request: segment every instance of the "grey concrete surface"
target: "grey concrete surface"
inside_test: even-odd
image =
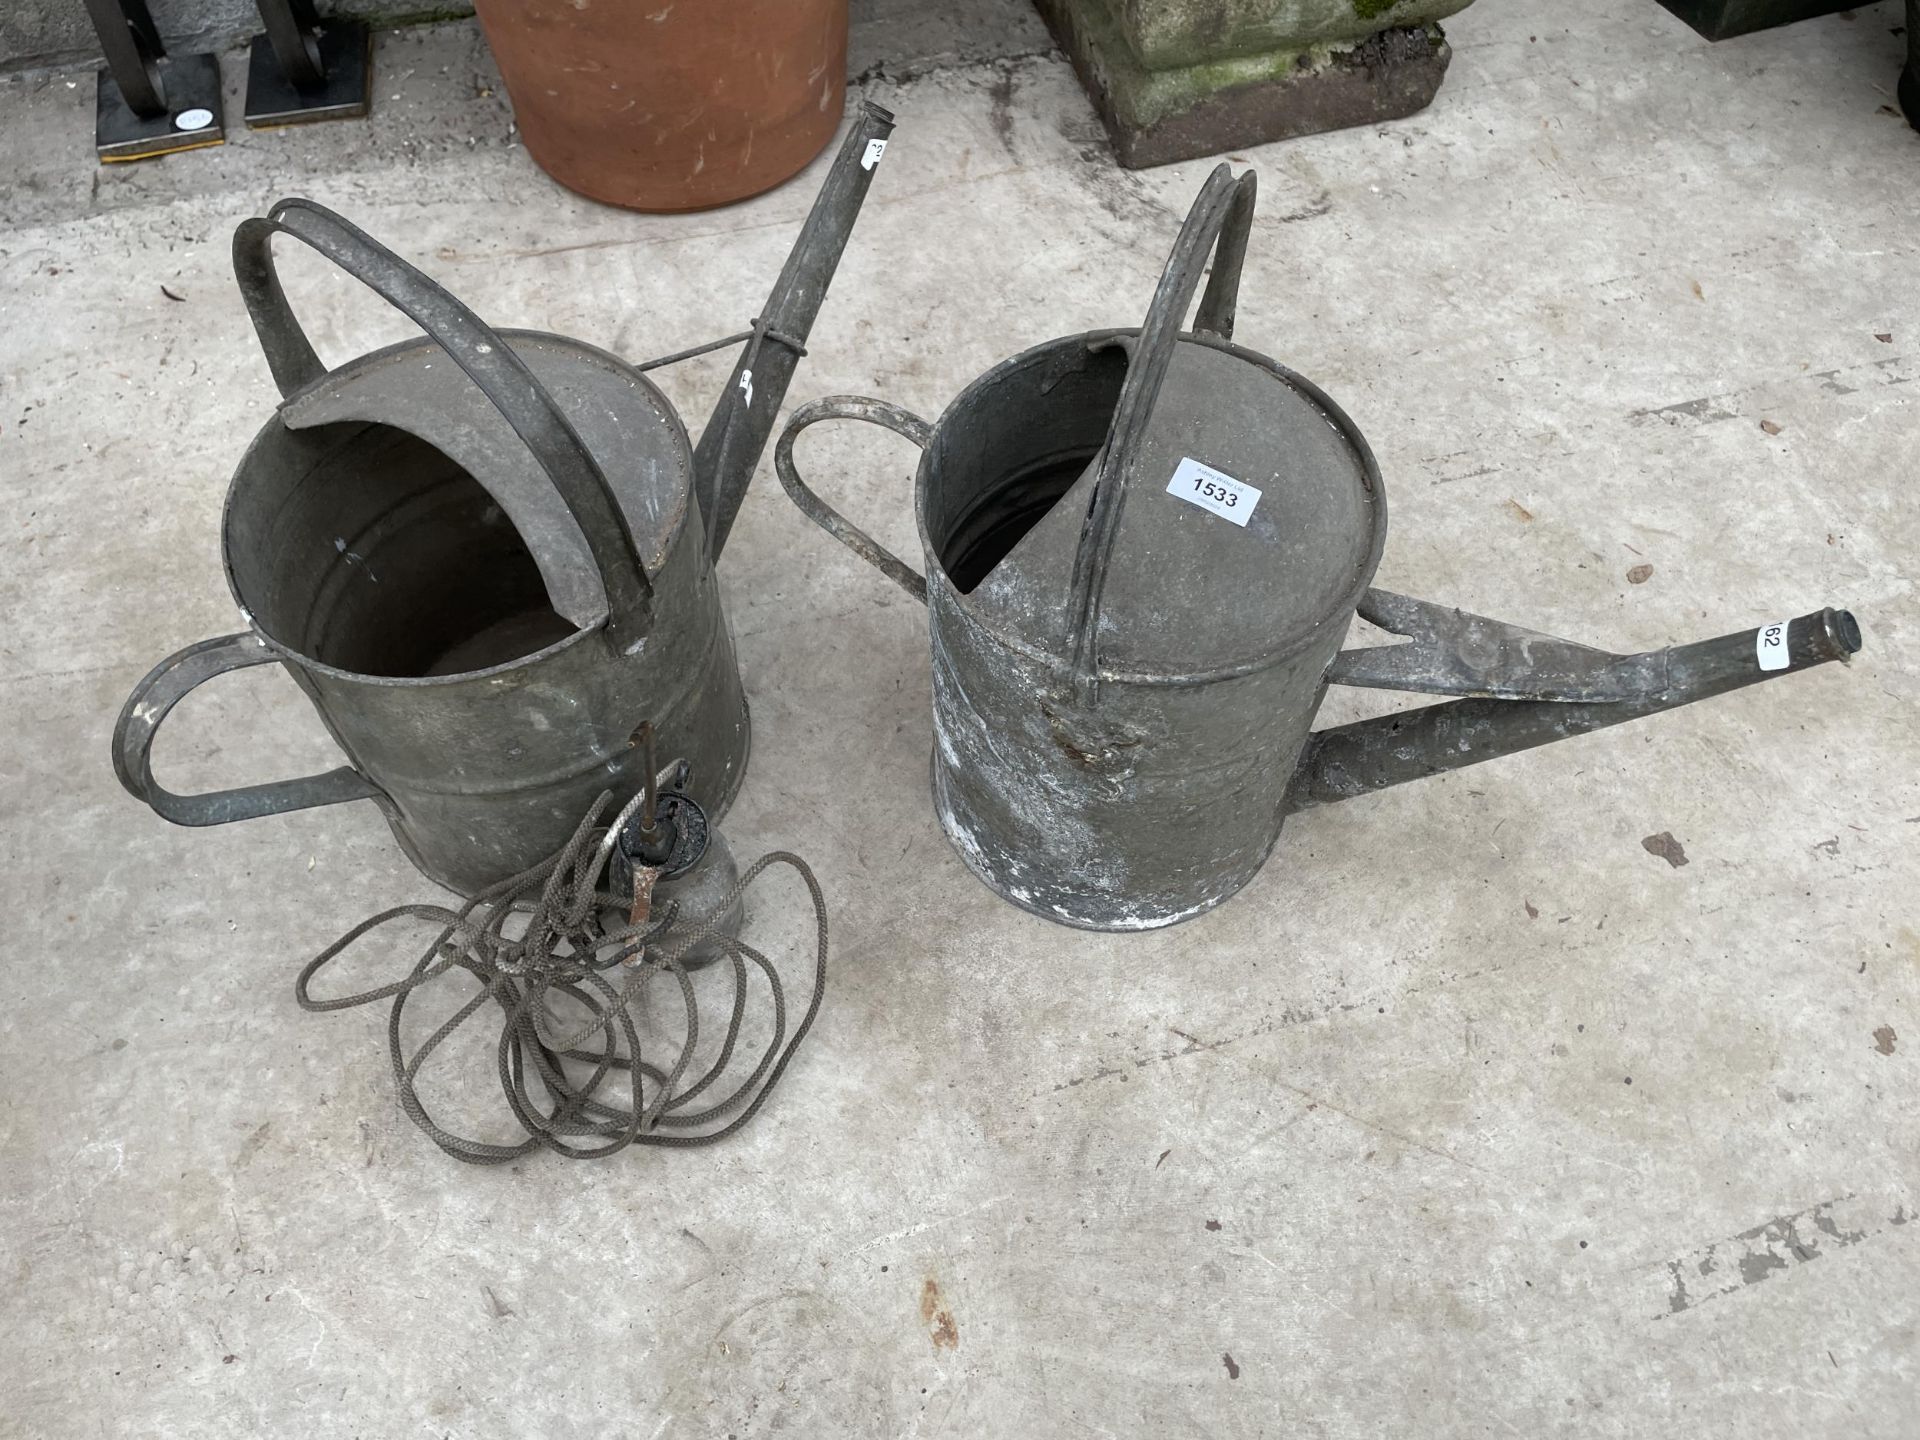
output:
[[[97,36],[81,0],[9,0],[0,10],[0,71],[35,68],[94,68],[101,62]],[[148,0],[148,8],[170,54],[191,53],[230,47],[264,31],[255,0]],[[377,26],[413,23],[429,16],[440,18],[472,13],[471,0],[327,0],[318,7],[324,16],[360,18]]]
[[[1052,48],[1044,24],[1028,0],[849,0],[850,23],[849,64],[852,74],[883,70],[894,79],[937,67],[1040,52]],[[100,63],[98,42],[79,0],[9,0],[0,10],[0,72],[31,69],[92,69]],[[149,6],[170,50],[181,53],[243,44],[263,29],[254,0],[149,0]],[[473,12],[468,0],[326,0],[318,7],[323,16],[352,16],[395,27]]]
[[[897,82],[935,70],[1041,56],[1055,49],[1047,28],[1030,0],[850,0],[849,71],[859,84]]]
[[[371,808],[355,805],[204,832],[168,828],[115,786],[106,737],[131,683],[173,648],[236,628],[216,549],[222,487],[274,399],[226,266],[231,227],[284,193],[310,193],[401,247],[497,322],[557,329],[637,357],[716,335],[752,315],[810,198],[810,179],[729,211],[664,219],[598,209],[545,181],[515,144],[483,50],[465,25],[384,39],[382,105],[369,126],[262,134],[144,168],[94,168],[84,82],[0,85],[7,192],[0,241],[0,903],[8,916],[0,1020],[0,1433],[10,1436],[1718,1436],[1763,1440],[1920,1435],[1920,907],[1920,610],[1913,587],[1920,280],[1912,198],[1920,138],[1887,112],[1900,50],[1889,5],[1711,48],[1644,0],[1505,0],[1459,17],[1454,71],[1434,108],[1408,122],[1250,152],[1263,193],[1240,312],[1241,336],[1321,381],[1379,450],[1394,513],[1381,583],[1563,634],[1641,648],[1846,603],[1867,631],[1857,662],[1297,820],[1251,888],[1196,923],[1140,937],[1070,934],[994,900],[951,855],[930,814],[923,616],[805,520],[764,472],[722,566],[759,733],[729,837],[744,857],[789,844],[814,857],[832,901],[837,943],[822,1021],[762,1118],[721,1148],[474,1172],[442,1158],[395,1109],[379,1014],[305,1015],[289,994],[299,963],[375,906],[426,897]],[[869,390],[931,414],[977,371],[1037,339],[1136,316],[1205,164],[1120,174],[1067,68],[1045,55],[872,82],[902,122],[791,397]],[[157,770],[176,789],[269,778],[333,763],[305,702],[284,676],[254,671],[201,692],[163,735]],[[905,447],[843,430],[803,442],[824,489],[902,549],[911,536]],[[343,358],[407,332],[354,287],[291,255],[287,279],[324,355]],[[492,1061],[477,1039],[436,1091],[454,1116],[484,1123]],[[694,417],[723,372],[716,358],[665,378]],[[752,932],[790,957],[798,920],[769,897]],[[1641,846],[1664,831],[1685,847],[1679,869]],[[399,949],[357,963],[368,980],[405,963]],[[1337,694],[1329,719],[1393,701]]]

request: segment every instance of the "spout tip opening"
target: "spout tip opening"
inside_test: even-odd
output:
[[[1826,619],[1829,632],[1841,647],[1844,656],[1850,657],[1860,651],[1863,643],[1861,629],[1854,615],[1849,610],[1830,610]]]

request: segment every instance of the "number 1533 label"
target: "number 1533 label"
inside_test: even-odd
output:
[[[1263,493],[1260,489],[1235,479],[1190,457],[1182,457],[1167,488],[1169,492],[1244,529]]]

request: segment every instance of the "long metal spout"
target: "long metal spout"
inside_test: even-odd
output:
[[[870,101],[864,101],[695,450],[695,489],[706,525],[709,553],[717,561],[764,449],[785,393],[844,250],[895,122],[892,113]]]
[[[1470,698],[1388,715],[1315,733],[1301,756],[1287,803],[1289,812],[1333,803],[1658,713],[1832,661],[1848,659],[1861,648],[1861,630],[1850,612],[1829,608],[1785,623],[1785,635],[1776,636],[1779,625],[1757,628],[1628,660],[1650,662],[1645,669],[1664,674],[1665,684],[1658,691],[1607,702]]]

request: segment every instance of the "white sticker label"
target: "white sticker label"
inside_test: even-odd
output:
[[[867,144],[861,163],[863,170],[871,171],[881,159],[887,146],[887,139],[871,139]]]
[[[741,372],[738,388],[744,394],[746,406],[751,407],[753,400],[752,370],[748,369]]]
[[[1756,638],[1756,655],[1759,667],[1763,671],[1777,671],[1787,669],[1790,663],[1788,644],[1790,621],[1782,621],[1764,626],[1758,630]]]
[[[1263,492],[1189,457],[1183,457],[1167,487],[1167,492],[1215,514],[1242,528],[1246,526]]]

